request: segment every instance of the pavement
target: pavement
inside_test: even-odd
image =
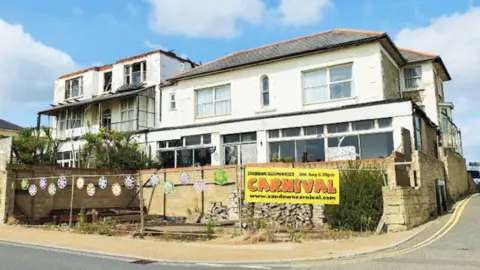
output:
[[[420,229],[402,234],[387,234],[388,238],[368,238],[344,241],[326,242],[293,245],[255,245],[251,247],[240,246],[236,248],[223,245],[165,243],[157,241],[120,239],[109,237],[77,235],[59,232],[42,231],[9,226],[0,228],[0,269],[20,269],[24,270],[37,269],[60,269],[64,270],[77,269],[162,269],[259,269],[381,269],[480,269],[480,258],[478,251],[480,244],[480,195],[472,198],[466,203],[462,203],[454,214],[445,216]],[[171,254],[176,249],[184,247],[185,257],[194,257],[189,252],[202,250],[205,260],[195,262],[184,260],[161,260],[161,254]],[[317,255],[316,259],[308,261],[282,262],[290,254],[297,254],[291,250],[299,249],[302,251],[310,245],[312,250],[306,257]],[[110,241],[125,241],[120,249],[131,250],[130,254],[120,253],[96,252],[96,245],[106,246]],[[226,254],[235,254],[244,260],[217,263],[209,258],[217,258]],[[377,249],[394,245],[399,241],[398,237],[403,239],[415,236],[411,240],[384,251],[372,252]],[[87,242],[81,247],[64,249],[73,242],[71,237],[81,239]],[[151,250],[156,257],[137,256],[139,246],[145,247],[139,251]],[[272,254],[277,254],[275,262],[262,262],[258,259],[270,258]],[[53,237],[45,246],[38,245],[38,241],[47,239]],[[359,250],[365,252],[372,251],[366,255],[347,256],[357,254]],[[368,249],[361,246],[373,241],[379,245],[370,245]],[[357,249],[348,250],[352,245],[357,245]],[[331,252],[324,252],[327,246]],[[137,261],[143,257],[146,261]],[[331,257],[346,257],[335,259]],[[340,250],[345,246],[347,250]]]

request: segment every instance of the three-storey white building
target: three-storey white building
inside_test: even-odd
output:
[[[51,115],[51,125],[55,130],[55,134],[58,139],[64,140],[58,158],[58,163],[65,166],[74,166],[75,155],[79,152],[84,142],[80,137],[89,131],[95,134],[101,128],[120,131],[132,131],[138,133],[137,139],[142,142],[144,141],[143,131],[156,127],[159,115],[155,97],[161,83],[174,74],[190,69],[195,66],[194,62],[182,58],[173,53],[160,50],[156,50],[148,53],[119,60],[112,64],[99,67],[94,67],[64,75],[55,81],[54,96],[54,101],[50,108],[39,112],[39,115]]]

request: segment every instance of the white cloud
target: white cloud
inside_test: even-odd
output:
[[[9,108],[15,108],[21,110],[18,106],[45,106],[45,103],[53,100],[53,84],[55,79],[60,75],[78,69],[77,65],[68,54],[51,47],[49,47],[34,39],[30,34],[26,33],[21,25],[12,25],[0,19],[0,56],[0,108],[4,109]]]
[[[287,25],[296,26],[301,26],[315,24],[320,22],[323,16],[323,13],[326,7],[332,6],[331,0],[281,0],[279,5],[278,10],[281,15],[282,20],[283,24]]]
[[[150,49],[154,49],[169,50],[166,47],[160,44],[154,43],[147,39],[143,43],[144,46]]]
[[[331,0],[280,0],[278,6],[270,6],[266,0],[204,0],[200,1],[196,0],[146,0],[151,4],[150,21],[150,28],[158,34],[167,35],[181,35],[189,37],[226,38],[231,38],[236,36],[241,32],[240,28],[246,24],[253,25],[264,24],[262,25],[277,24],[285,26],[301,26],[319,23],[323,16],[323,12],[326,7],[332,6]]]
[[[480,28],[472,26],[480,25],[480,6],[472,7],[462,13],[455,13],[438,17],[431,20],[427,26],[412,28],[405,28],[400,31],[396,38],[396,42],[399,46],[412,48],[416,50],[439,54],[443,60],[452,77],[452,81],[445,84],[445,89],[447,101],[451,101],[455,103],[454,120],[464,132],[464,145],[474,147],[475,151],[470,150],[465,152],[470,153],[476,153],[476,158],[480,158],[480,136],[472,134],[471,130],[466,132],[475,120],[471,117],[478,117],[479,113],[474,110],[478,107],[475,103],[480,99],[480,91],[478,91],[480,84],[480,64]]]

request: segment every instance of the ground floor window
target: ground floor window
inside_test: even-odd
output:
[[[257,139],[256,132],[250,132],[252,133],[231,134],[223,136],[224,160],[224,165],[250,164],[257,163]]]
[[[163,164],[163,168],[177,168],[197,166],[207,166],[211,165],[211,134],[206,134],[202,135],[186,136],[176,140],[161,141],[157,143],[158,149],[158,159]]]
[[[309,139],[307,140],[294,140],[277,142],[273,142],[269,143],[270,155],[270,162],[279,162],[283,161],[288,162],[306,162],[325,161],[325,152],[324,139]]]

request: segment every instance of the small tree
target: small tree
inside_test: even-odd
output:
[[[382,172],[379,165],[361,165],[351,161],[346,169],[340,173],[340,205],[325,205],[325,216],[329,225],[334,229],[358,231],[374,230],[382,215],[383,211],[383,198],[382,194],[383,178]]]
[[[52,129],[45,127],[41,127],[40,132],[37,132],[36,128],[22,128],[19,133],[18,136],[13,138],[12,146],[12,150],[16,163],[27,165],[56,165],[56,158],[61,142],[53,138]]]

